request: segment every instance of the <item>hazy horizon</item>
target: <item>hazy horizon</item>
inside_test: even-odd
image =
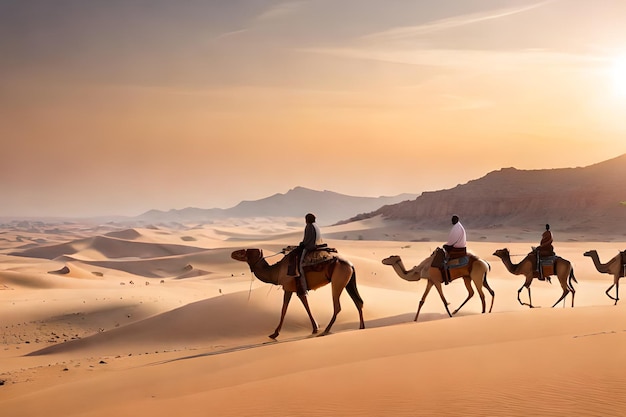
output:
[[[266,0],[200,1],[158,1],[0,0],[0,135],[3,145],[0,217],[137,215],[151,209],[231,208],[243,200],[257,200],[298,186],[356,196],[387,196],[451,188],[501,168],[544,169],[591,165],[626,154],[626,2],[618,0],[599,2],[587,0],[510,1],[482,0],[428,2],[355,0],[279,1]]]

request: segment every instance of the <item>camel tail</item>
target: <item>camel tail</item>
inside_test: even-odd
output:
[[[572,280],[577,283],[578,283],[577,279],[575,277],[573,267],[570,271],[569,278],[569,283],[571,287],[572,285]]]
[[[352,268],[352,275],[347,285],[346,286],[346,290],[356,305],[362,308],[364,302],[361,297],[358,291],[356,281],[356,272],[354,266]]]

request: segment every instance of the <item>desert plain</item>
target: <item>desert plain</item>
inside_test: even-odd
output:
[[[282,247],[300,242],[303,228],[300,219],[231,219],[204,225],[124,227],[119,225],[64,222],[52,225],[29,223],[6,225],[0,232],[0,413],[3,417],[204,416],[626,416],[626,304],[609,299],[605,293],[614,277],[599,273],[584,252],[595,248],[604,263],[626,247],[626,237],[621,230],[563,233],[553,225],[556,253],[572,262],[576,279],[574,308],[571,295],[554,308],[550,308],[562,293],[556,278],[550,283],[534,280],[531,286],[533,309],[521,305],[516,298],[525,278],[510,274],[493,252],[508,247],[516,263],[538,242],[542,230],[468,230],[468,249],[491,264],[487,280],[496,293],[492,312],[484,314],[477,294],[455,316],[449,317],[436,290],[429,293],[416,323],[413,319],[427,283],[405,281],[380,260],[399,254],[407,268],[417,265],[445,240],[446,231],[413,230],[410,224],[392,223],[379,218],[321,228],[326,242],[355,265],[358,289],[364,301],[365,329],[359,331],[357,310],[346,292],[341,295],[342,309],[329,335],[320,338],[311,334],[311,325],[297,297],[292,299],[281,334],[275,341],[269,338],[278,322],[284,291],[254,278],[247,264],[231,259],[234,249],[261,248],[269,263],[280,261]],[[323,330],[332,315],[330,285],[308,293],[312,313]],[[466,288],[459,278],[443,288],[452,312],[466,298]],[[492,299],[485,290],[487,307]],[[526,289],[519,296],[528,301]]]

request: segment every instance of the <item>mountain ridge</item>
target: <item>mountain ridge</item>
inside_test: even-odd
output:
[[[343,224],[381,215],[385,219],[410,221],[417,225],[427,225],[437,228],[448,226],[451,214],[458,214],[465,225],[476,228],[490,228],[502,226],[537,226],[547,223],[559,223],[562,229],[591,229],[599,230],[626,224],[626,154],[609,160],[584,167],[529,170],[505,168],[490,172],[484,176],[449,189],[426,192],[412,200],[382,207],[372,212],[364,213],[339,223]]]
[[[318,219],[318,223],[328,225],[350,217],[357,213],[374,210],[385,205],[392,204],[417,197],[419,194],[404,193],[394,196],[366,197],[351,196],[327,190],[319,191],[298,186],[283,193],[279,193],[257,200],[244,200],[232,207],[227,209],[212,208],[206,209],[188,207],[183,209],[172,209],[168,211],[150,210],[132,219],[134,220],[157,223],[162,222],[209,222],[226,218],[257,217],[302,217],[309,212],[315,213]]]

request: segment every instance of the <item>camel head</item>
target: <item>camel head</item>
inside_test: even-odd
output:
[[[509,250],[508,248],[502,248],[504,249],[499,249],[494,252],[493,255],[498,257],[502,259],[506,257],[510,257]]]
[[[597,251],[595,250],[591,250],[584,252],[583,256],[587,256],[590,257],[594,255],[595,254],[597,254]]]
[[[261,249],[241,249],[231,253],[231,258],[235,260],[250,263],[248,264],[257,262],[261,257],[262,259],[263,254]]]
[[[382,263],[385,265],[393,265],[399,262],[401,258],[397,255],[392,255],[382,260]]]

